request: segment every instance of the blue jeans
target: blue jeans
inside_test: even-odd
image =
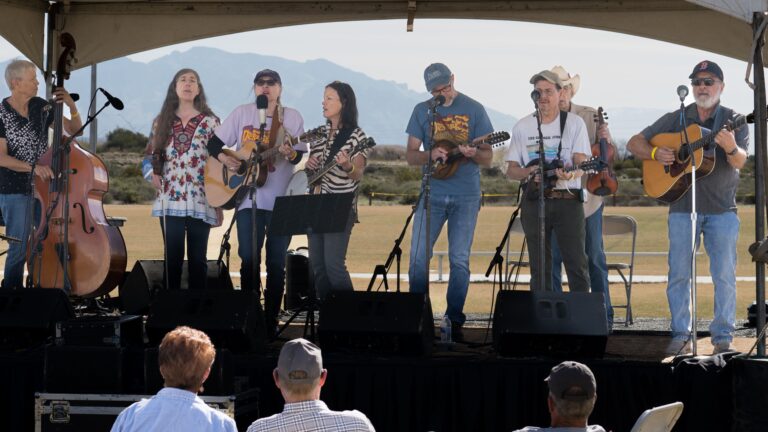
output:
[[[585,219],[585,250],[587,258],[592,293],[604,293],[608,327],[612,327],[614,315],[610,297],[607,262],[604,250],[602,232],[603,204],[594,213]],[[558,292],[562,292],[562,259],[555,235],[551,239],[552,261],[552,290]]]
[[[277,317],[279,313],[284,290],[285,272],[285,261],[291,236],[276,236],[266,235],[272,216],[272,211],[256,209],[256,228],[257,254],[255,259],[256,269],[260,271],[261,261],[261,250],[266,239],[266,267],[267,275],[264,295],[265,301],[265,317],[269,331],[277,325]],[[241,259],[241,289],[246,290],[255,290],[258,294],[261,283],[258,273],[255,281],[253,280],[252,265],[254,261],[253,257],[252,224],[252,209],[248,208],[237,211],[236,216],[238,243],[238,254]]]
[[[453,324],[462,325],[466,319],[463,309],[468,289],[470,275],[469,260],[480,204],[480,196],[468,196],[437,194],[432,194],[430,200],[431,208],[429,252],[431,258],[434,245],[446,221],[448,222],[448,231],[450,274],[446,297],[447,303],[446,314]],[[410,292],[422,293],[426,292],[426,246],[425,242],[426,214],[422,199],[414,215],[411,245],[409,275]]]
[[[24,194],[0,194],[0,207],[6,226],[6,235],[21,240],[20,244],[12,241],[8,246],[4,270],[3,288],[23,288],[23,277],[27,251],[30,225],[28,214],[30,202],[29,196]],[[39,201],[34,200],[35,218],[39,221],[40,211]]]
[[[697,214],[696,249],[698,249],[702,235],[705,248],[710,260],[710,270],[714,285],[714,318],[710,326],[711,340],[713,344],[732,341],[735,322],[736,284],[735,276],[736,258],[736,246],[739,232],[740,220],[735,212],[727,212],[720,214]],[[691,221],[689,213],[670,213],[668,220],[669,249],[668,262],[669,266],[667,294],[671,316],[672,336],[687,337],[691,330],[690,292],[691,248]]]
[[[166,242],[166,263],[168,271],[168,289],[180,289],[181,285],[182,271],[185,252],[185,240],[187,245],[188,273],[188,289],[205,289],[207,285],[207,248],[210,231],[210,225],[202,220],[190,217],[165,216],[165,218],[159,217],[160,223]]]

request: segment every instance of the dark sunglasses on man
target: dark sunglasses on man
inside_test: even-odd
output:
[[[256,85],[259,86],[266,86],[270,87],[275,86],[277,82],[274,80],[268,80],[260,79],[256,81]]]
[[[691,84],[694,86],[699,86],[703,84],[705,86],[709,87],[720,81],[712,78],[695,78],[697,79],[692,79]]]

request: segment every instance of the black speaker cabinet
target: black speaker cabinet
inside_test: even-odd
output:
[[[167,332],[179,326],[188,326],[203,331],[208,334],[217,348],[227,348],[235,352],[261,352],[265,349],[266,336],[263,313],[257,294],[250,291],[205,289],[207,290],[172,290],[159,292],[151,306],[151,310],[146,323],[146,332],[150,343],[158,345]]]
[[[165,287],[164,278],[164,260],[138,260],[119,289],[119,297],[122,303],[123,310],[128,314],[141,315],[147,314],[154,295]],[[234,289],[228,269],[224,263],[214,260],[209,260],[207,272],[207,289]],[[185,259],[182,270],[181,289],[188,289],[188,263]]]
[[[498,292],[493,322],[493,340],[496,351],[503,356],[544,356],[575,358],[603,358],[607,341],[607,322],[603,295],[599,293],[588,293],[570,292],[566,293],[535,291],[512,291],[507,290]]]
[[[0,289],[0,348],[20,348],[38,345],[54,335],[54,328],[57,321],[67,320],[73,317],[73,310],[68,297],[64,291],[59,289],[30,288],[26,289]]]
[[[434,324],[430,300],[425,294],[411,293],[364,292],[346,291],[332,291],[326,297],[320,308],[319,329],[320,344],[323,350],[334,351],[344,350],[394,354],[423,355],[430,353],[434,337]]]

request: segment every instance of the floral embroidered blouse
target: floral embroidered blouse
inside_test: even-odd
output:
[[[207,143],[219,123],[218,118],[202,113],[188,121],[187,125],[182,125],[181,120],[177,117],[174,123],[164,155],[162,190],[158,192],[152,211],[152,216],[160,217],[164,216],[191,217],[202,220],[212,225],[217,223],[216,210],[208,204],[205,194],[204,185],[204,171],[206,159],[208,158]],[[152,169],[149,159],[145,159],[143,170],[147,179],[151,181]],[[150,135],[148,150],[151,156],[151,146],[152,138]]]

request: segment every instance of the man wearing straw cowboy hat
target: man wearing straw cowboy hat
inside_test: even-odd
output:
[[[604,293],[607,318],[609,332],[612,327],[613,319],[613,311],[610,298],[608,278],[608,272],[602,236],[603,197],[597,195],[589,194],[586,190],[587,175],[581,178],[586,198],[584,204],[585,226],[585,250],[588,260],[588,268],[592,293]],[[572,103],[572,99],[577,93],[580,87],[580,78],[578,74],[572,76],[563,67],[558,65],[551,69],[561,80],[563,87],[559,105],[561,110],[575,114],[584,119],[590,143],[595,143],[597,139],[606,139],[608,145],[613,146],[612,139],[606,123],[597,129],[596,122],[597,110],[591,107],[583,106]],[[562,257],[555,236],[552,236],[552,260],[553,290],[562,292],[561,277]]]

